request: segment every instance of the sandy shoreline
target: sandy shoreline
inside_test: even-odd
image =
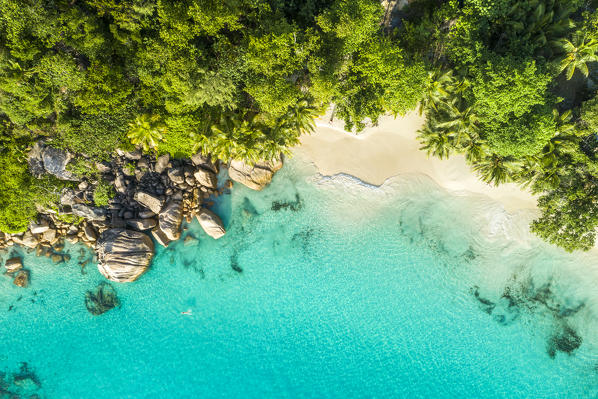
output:
[[[343,131],[339,120],[329,124],[328,117],[323,117],[318,121],[315,133],[302,136],[300,145],[293,150],[294,154],[301,159],[313,163],[323,175],[332,175],[340,173],[350,174],[370,184],[381,185],[389,178],[399,175],[410,174],[425,174],[449,191],[457,195],[472,193],[485,195],[501,203],[508,212],[537,209],[535,197],[514,184],[506,184],[496,187],[481,182],[465,161],[463,155],[453,155],[447,160],[440,160],[434,157],[428,158],[424,151],[419,150],[420,145],[416,139],[416,132],[423,124],[424,118],[413,112],[403,117],[394,118],[389,116],[380,119],[378,126],[367,128],[360,134],[356,135]]]

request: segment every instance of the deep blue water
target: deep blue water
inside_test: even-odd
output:
[[[177,242],[159,250],[149,271],[133,284],[113,284],[122,306],[97,317],[90,314],[84,304],[85,293],[104,281],[93,263],[82,270],[78,265],[79,247],[71,248],[72,260],[66,264],[52,264],[48,259],[26,254],[25,267],[31,270],[31,286],[25,290],[13,286],[9,278],[0,275],[0,371],[6,373],[4,388],[24,395],[34,393],[46,398],[593,398],[598,396],[598,335],[596,311],[598,307],[596,258],[591,255],[570,255],[540,242],[527,233],[528,214],[510,215],[488,199],[448,194],[423,177],[412,176],[394,180],[381,187],[371,187],[347,176],[323,177],[296,160],[285,167],[266,190],[257,193],[236,185],[231,194],[220,197],[214,209],[224,218],[229,233],[217,242],[205,235],[194,221],[185,233],[197,239]],[[24,361],[41,386],[29,382],[14,385],[12,379]]]

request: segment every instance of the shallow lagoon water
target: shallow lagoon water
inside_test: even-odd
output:
[[[100,316],[92,316],[85,307],[85,293],[104,281],[93,263],[82,271],[77,262],[79,247],[70,248],[73,260],[65,264],[52,264],[48,259],[26,254],[24,266],[32,271],[30,288],[14,288],[8,278],[0,276],[0,367],[9,383],[23,361],[41,384],[9,384],[4,389],[51,398],[153,398],[176,397],[228,398],[592,398],[598,396],[598,269],[592,254],[567,254],[534,238],[526,231],[531,215],[524,212],[511,215],[486,198],[448,194],[423,176],[403,176],[376,188],[347,176],[322,177],[300,161],[292,161],[279,172],[270,186],[260,193],[236,185],[231,194],[220,197],[214,208],[226,222],[229,233],[218,241],[210,239],[194,221],[184,234],[195,238],[159,249],[150,270],[133,284],[113,284],[122,305]]]

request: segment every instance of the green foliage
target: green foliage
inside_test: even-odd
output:
[[[585,133],[590,134],[598,134],[598,96],[592,99],[585,102],[583,104],[580,111],[580,115],[579,126]]]
[[[332,100],[337,106],[337,115],[343,120],[349,130],[355,125],[359,131],[363,128],[362,121],[369,116],[375,123],[379,116],[388,111],[402,115],[415,108],[422,96],[428,75],[422,62],[411,62],[405,59],[403,52],[396,44],[387,39],[368,41],[355,57],[347,72],[340,81],[337,93]]]
[[[542,216],[531,224],[532,231],[548,241],[562,247],[568,251],[579,250],[589,250],[594,246],[598,224],[598,208],[597,204],[598,194],[598,187],[594,176],[577,176],[573,177],[556,189],[542,196],[538,201],[538,205],[542,212]]]
[[[156,149],[159,143],[163,138],[166,131],[166,126],[160,122],[160,117],[157,115],[144,114],[136,118],[135,121],[129,124],[130,129],[127,135],[132,144],[140,146],[144,151],[148,151],[151,149]]]
[[[98,184],[95,188],[93,194],[93,198],[95,206],[100,207],[108,205],[110,200],[115,197],[115,192],[113,186],[109,183],[101,179]]]
[[[37,206],[47,207],[57,202],[59,190],[63,187],[63,183],[49,177],[39,180],[29,174],[27,165],[19,155],[13,151],[0,152],[0,189],[0,231],[8,233],[17,233],[25,231],[30,223],[37,215]]]

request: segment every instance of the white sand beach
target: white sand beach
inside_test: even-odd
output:
[[[294,149],[295,156],[314,164],[323,175],[331,175],[342,173],[350,174],[370,184],[381,185],[390,177],[406,174],[425,174],[437,182],[441,186],[457,195],[472,193],[483,194],[501,203],[508,212],[536,209],[536,197],[512,183],[494,187],[481,181],[466,163],[463,155],[453,155],[447,160],[440,160],[434,157],[428,157],[425,151],[419,150],[420,145],[416,138],[417,131],[423,124],[424,118],[415,111],[403,117],[394,118],[389,116],[380,119],[378,126],[367,128],[357,135],[344,131],[340,120],[329,123],[329,115],[319,119],[315,133],[302,136],[300,145]]]

